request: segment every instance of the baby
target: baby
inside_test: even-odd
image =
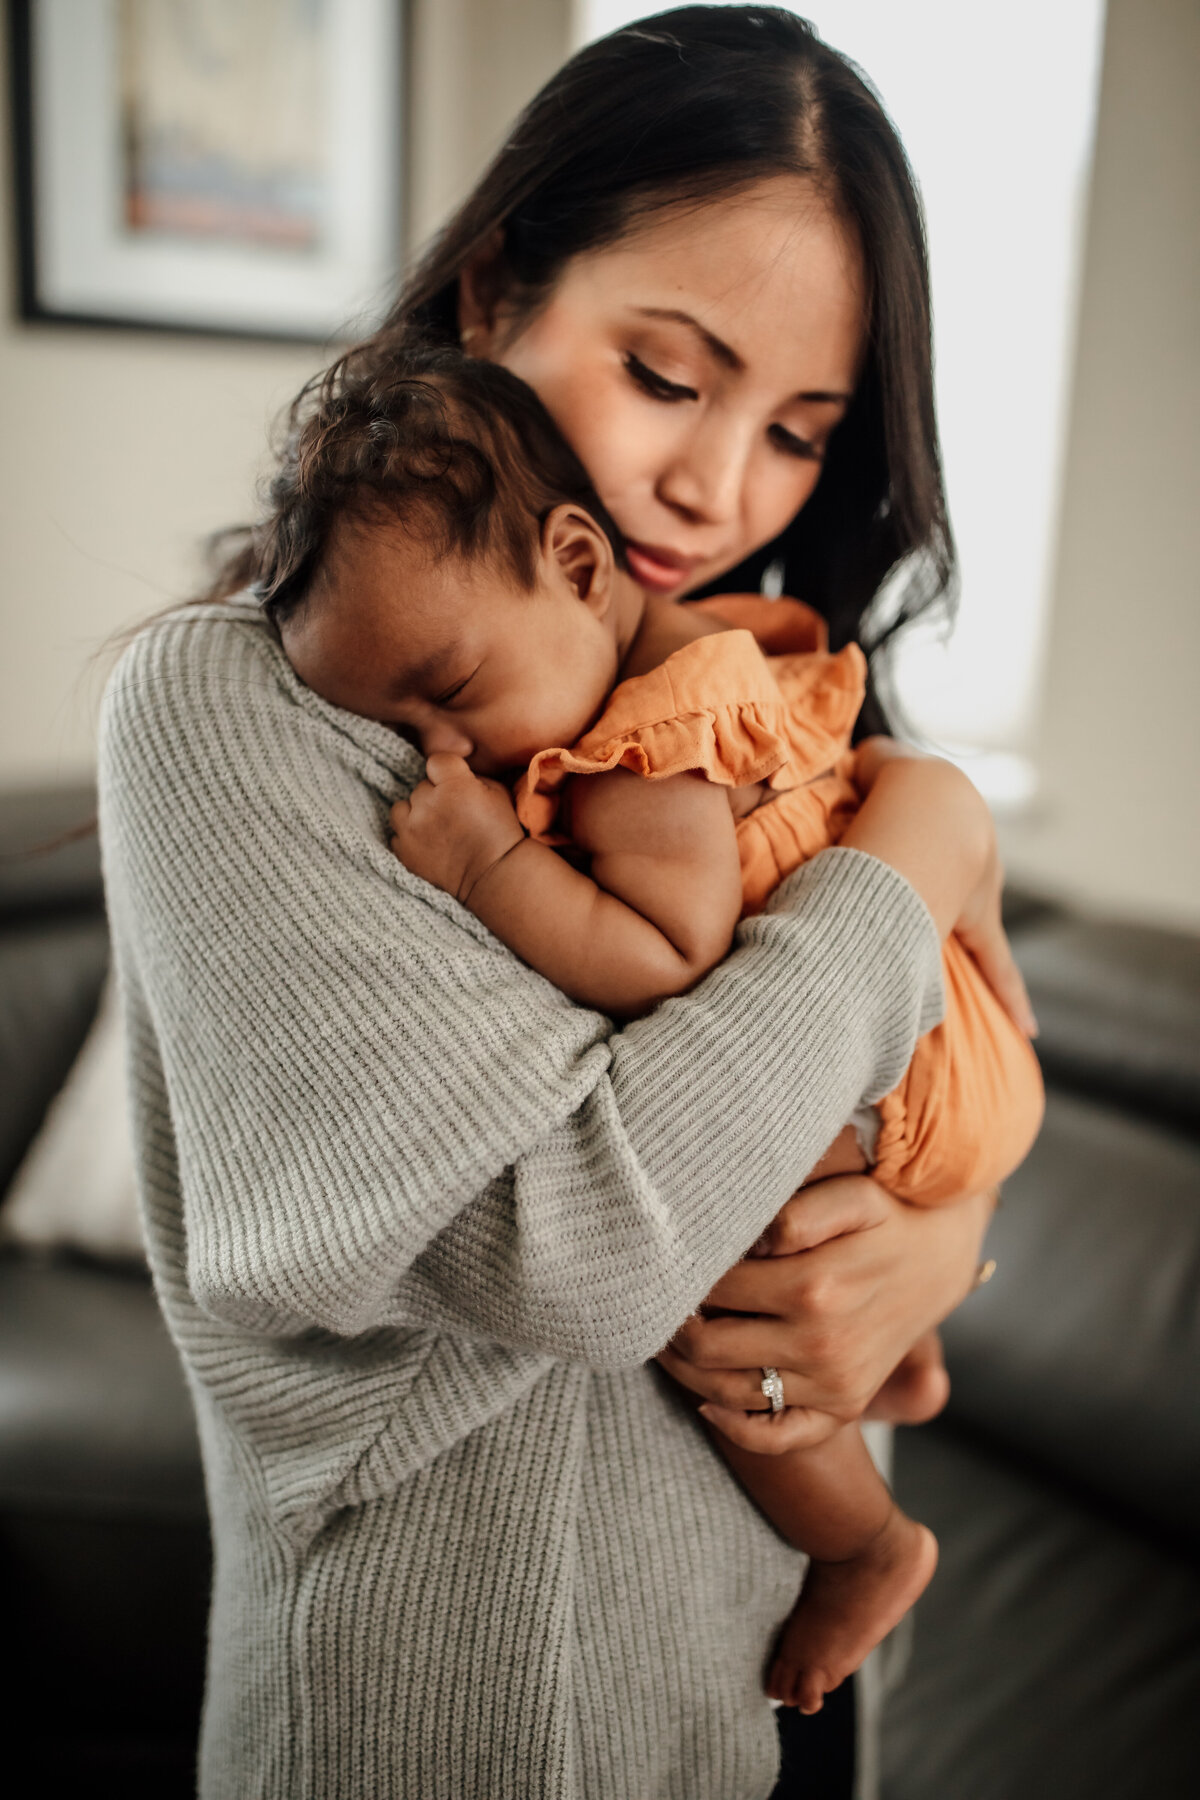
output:
[[[738,918],[762,908],[779,880],[827,845],[852,842],[862,797],[881,781],[895,790],[897,829],[955,855],[962,777],[935,760],[909,758],[884,739],[852,751],[849,737],[864,696],[865,662],[856,646],[829,653],[821,620],[798,603],[743,596],[684,606],[646,596],[624,569],[619,537],[578,462],[529,388],[501,368],[446,349],[412,348],[384,375],[349,354],[297,403],[292,435],[246,564],[293,667],[327,701],[392,726],[424,751],[427,777],[393,812],[393,851],[412,872],[454,895],[506,944],[577,1002],[629,1019],[688,989],[728,953]],[[767,1692],[810,1713],[862,1660],[924,1590],[937,1559],[933,1535],[898,1509],[853,1425],[840,1424],[822,1444],[776,1456],[752,1454],[713,1434],[742,1483],[779,1530],[811,1558],[803,1590],[777,1645]],[[1041,1121],[1041,1082],[1027,1039],[955,936],[945,941],[946,1020],[920,1042],[903,1083],[842,1133],[817,1173],[867,1166],[898,1197],[927,1206],[994,1185],[1024,1157]],[[937,1355],[928,1341],[914,1355],[917,1368]],[[783,1402],[769,1371],[763,1394]]]

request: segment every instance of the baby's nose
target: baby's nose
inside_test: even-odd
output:
[[[439,753],[454,754],[468,759],[475,749],[474,740],[451,720],[438,718],[422,725],[420,729],[421,749],[426,758]]]

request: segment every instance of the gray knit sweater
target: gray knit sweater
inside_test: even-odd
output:
[[[105,697],[100,813],[112,925],[127,1016],[142,1196],[154,1281],[190,1381],[202,1438],[216,1557],[200,1792],[208,1800],[759,1800],[776,1779],[776,1736],[760,1684],[771,1637],[795,1596],[801,1563],[749,1503],[650,1357],[759,1233],[859,1102],[890,1090],[940,1007],[940,953],[928,914],[904,881],[866,855],[830,850],[785,885],[771,910],[740,928],[738,948],[696,991],[619,1032],[525,967],[452,899],[409,874],[386,850],[386,808],[420,777],[420,758],[390,731],[329,707],[296,681],[254,607],[192,608],[144,631],[121,661]]]

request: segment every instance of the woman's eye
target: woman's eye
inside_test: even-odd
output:
[[[699,397],[695,389],[670,381],[650,368],[631,352],[624,359],[626,369],[636,384],[653,397],[668,401],[695,400]]]
[[[769,428],[769,434],[775,445],[787,454],[803,460],[818,461],[823,460],[823,450],[811,441],[798,436],[780,425],[774,425]]]

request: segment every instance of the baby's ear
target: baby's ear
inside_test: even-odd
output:
[[[569,585],[577,598],[600,618],[607,614],[613,599],[615,560],[609,538],[586,510],[571,504],[562,504],[552,509],[543,523],[541,544],[543,556]]]

